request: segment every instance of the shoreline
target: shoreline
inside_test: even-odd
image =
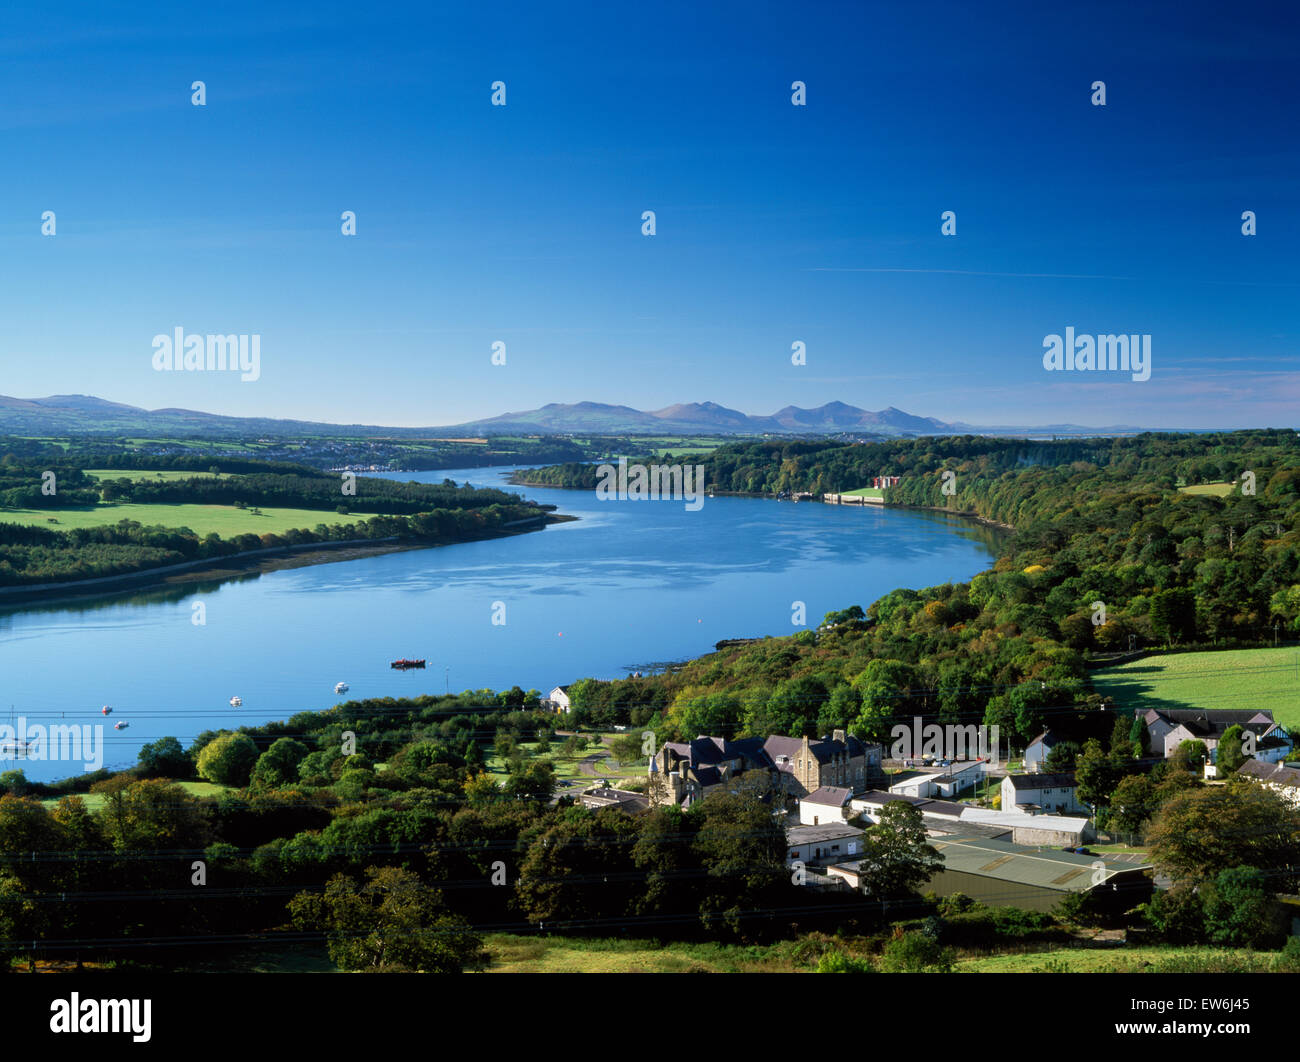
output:
[[[416,539],[360,539],[272,547],[213,558],[206,558],[124,573],[87,579],[0,588],[0,609],[10,604],[28,605],[38,598],[41,604],[70,602],[137,591],[162,589],[213,580],[223,581],[280,571],[422,549],[434,549],[459,543],[514,536],[544,529],[549,525],[579,520],[577,516],[548,512],[521,522],[531,526],[521,527],[517,521],[474,538],[438,543]]]
[[[891,503],[883,501],[862,504],[863,508],[892,509],[902,511],[927,511],[948,514],[995,530],[1013,532],[1017,529],[1012,525],[980,516],[976,512],[950,509],[939,506],[928,506]],[[777,501],[793,501],[793,499],[780,499],[770,493],[711,490],[705,493],[705,497],[730,497],[763,499]],[[589,488],[530,482],[513,474],[507,481],[508,485],[563,490],[584,491]],[[811,502],[815,504],[831,505],[819,496],[793,502],[797,504]]]

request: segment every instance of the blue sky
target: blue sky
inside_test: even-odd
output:
[[[1300,213],[1297,209],[1300,22],[1282,6],[1112,5],[969,4],[515,4],[303,6],[145,4],[106,15],[40,6],[0,13],[0,315],[0,393],[28,397],[76,391],[143,406],[369,423],[441,425],[554,402],[601,401],[647,408],[708,399],[755,414],[834,400],[976,423],[1235,427],[1293,424],[1300,404]],[[1080,333],[1150,333],[1152,379],[1045,372],[1042,339],[1071,325]],[[151,338],[180,326],[190,333],[260,333],[261,379],[153,371]],[[356,211],[358,236],[339,234],[342,211]],[[1257,212],[1258,236],[1241,235],[1241,211]],[[790,105],[792,81],[807,83],[807,107]],[[190,105],[193,80],[207,83],[207,106]],[[40,235],[44,210],[56,211],[57,236]],[[939,234],[944,210],[956,212],[957,236]],[[1106,107],[1090,104],[1092,81],[1106,82]],[[656,211],[657,235],[641,235],[642,211]],[[506,82],[507,106],[490,106],[495,80]],[[807,344],[807,365],[789,363],[794,340]],[[496,340],[506,343],[506,366],[489,363]]]

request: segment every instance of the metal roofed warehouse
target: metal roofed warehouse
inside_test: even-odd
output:
[[[1149,899],[1153,886],[1149,863],[1135,863],[1098,856],[1028,848],[1004,841],[959,836],[948,838],[930,837],[930,843],[944,858],[943,868],[933,875],[928,888],[941,896],[961,892],[989,905],[1002,905],[1049,912],[1069,893],[1093,893],[1123,911]]]

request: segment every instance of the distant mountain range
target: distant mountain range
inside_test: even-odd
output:
[[[599,403],[549,404],[538,408],[450,426],[419,428],[402,428],[354,424],[346,425],[273,418],[239,418],[175,408],[150,410],[84,395],[57,395],[44,398],[22,399],[0,396],[0,433],[28,435],[107,434],[115,435],[210,436],[291,435],[334,436],[379,435],[395,438],[507,434],[610,434],[861,435],[882,436],[953,434],[1030,435],[1127,435],[1143,429],[1127,426],[1093,428],[1067,424],[984,427],[912,415],[892,407],[874,412],[836,401],[809,410],[789,405],[768,416],[752,416],[711,402],[678,404],[652,411]]]

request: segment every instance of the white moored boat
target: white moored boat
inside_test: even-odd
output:
[[[346,682],[341,681],[334,686],[334,693],[339,694],[346,693],[350,687]]]
[[[242,705],[242,699],[238,696],[233,696],[229,702],[231,706],[237,708]]]

